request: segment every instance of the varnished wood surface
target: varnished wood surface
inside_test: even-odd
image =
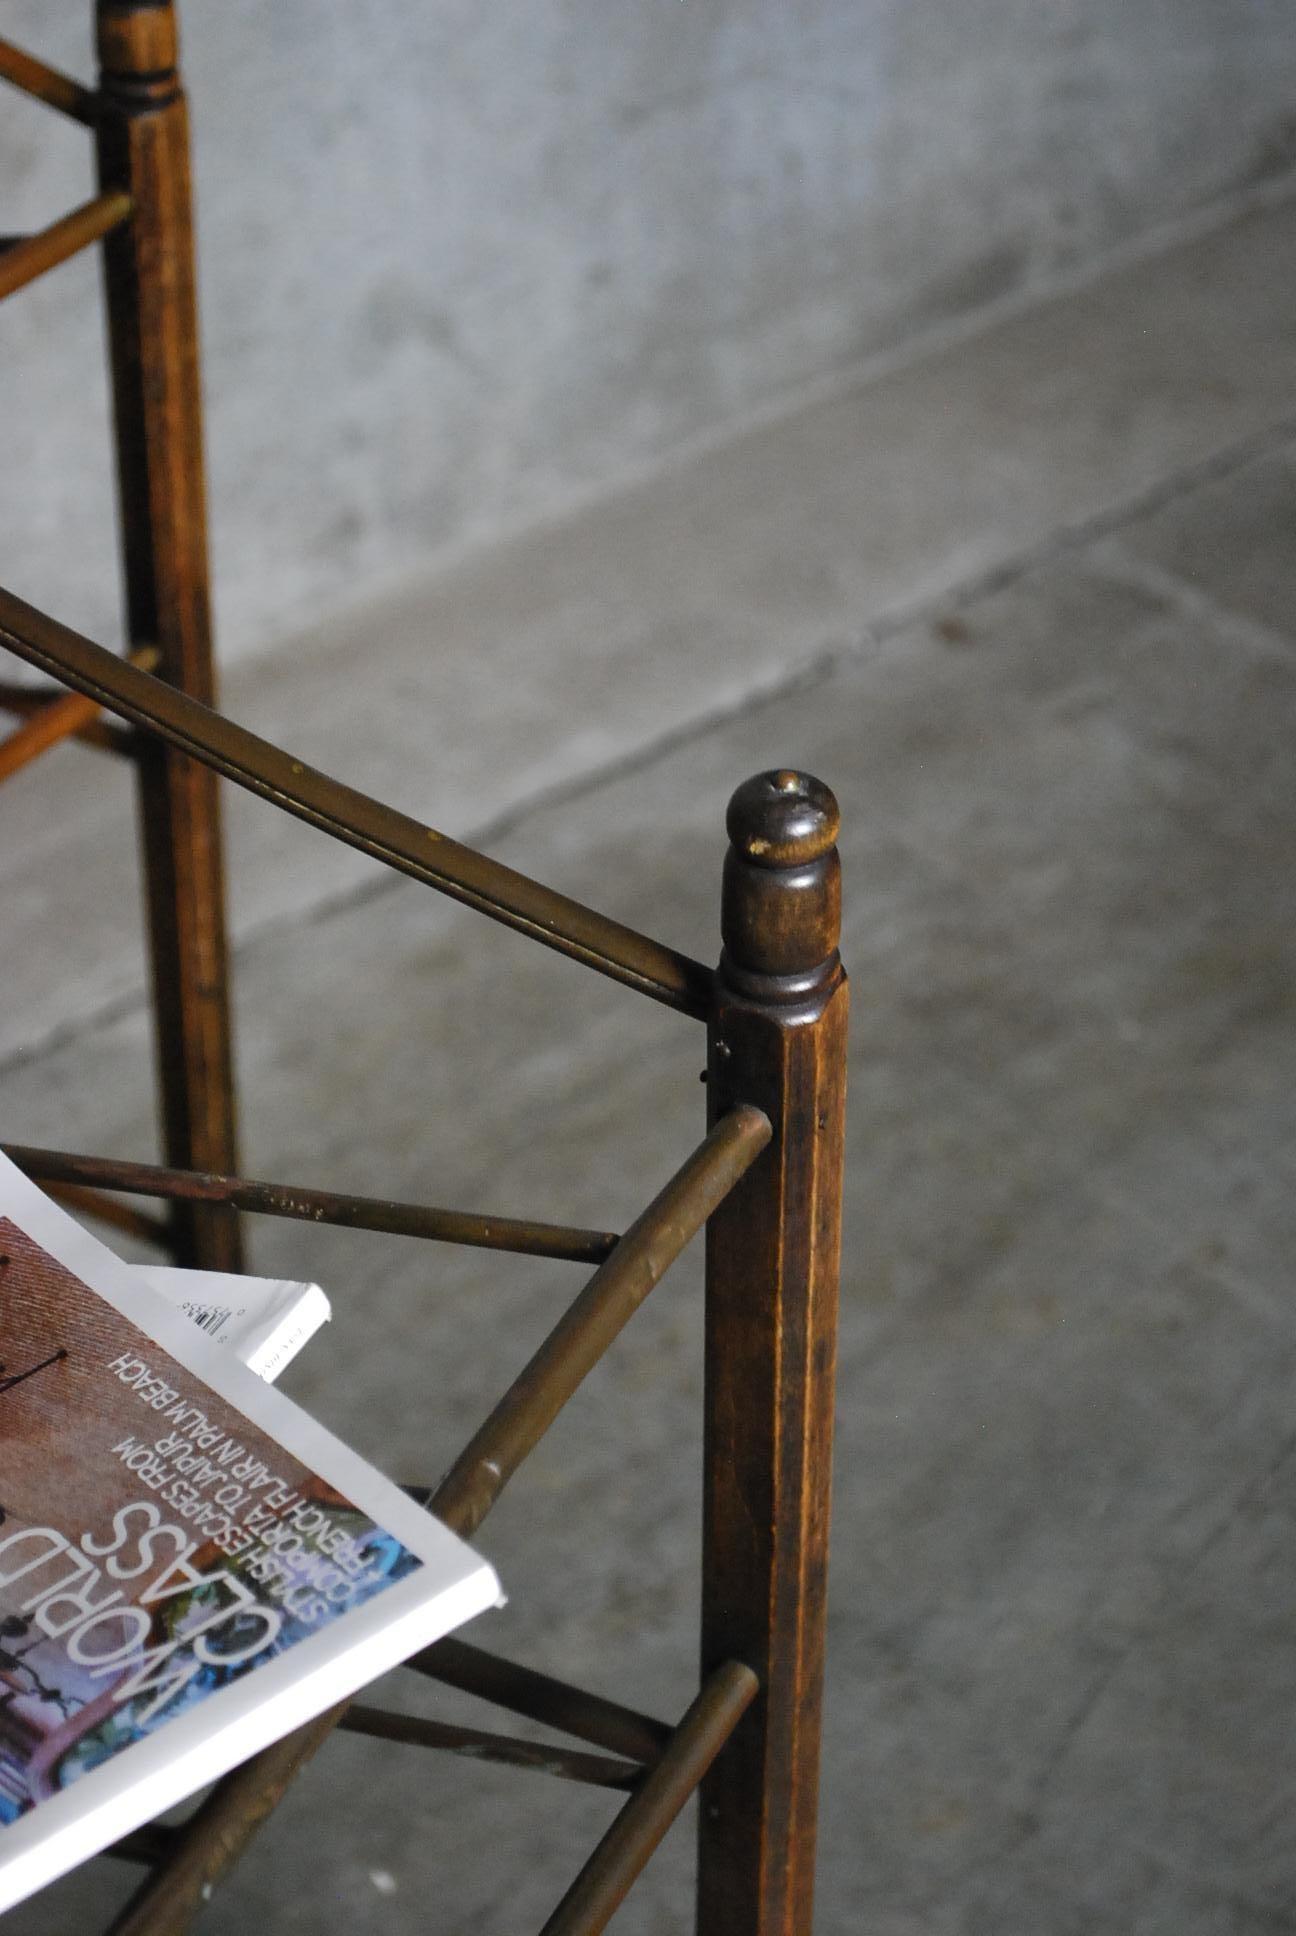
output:
[[[811,1928],[827,1542],[847,992],[836,953],[839,900],[835,802],[818,782],[790,771],[756,777],[731,803],[719,975],[329,780],[215,713],[187,111],[178,73],[173,0],[96,0],[103,85],[97,94],[0,42],[0,77],[96,130],[101,193],[82,209],[0,253],[0,297],[103,236],[130,641],[158,655],[159,684],[6,594],[0,594],[0,641],[73,688],[71,697],[42,702],[0,749],[0,778],[63,737],[86,736],[135,756],[140,790],[164,1133],[177,1253],[186,1261],[237,1270],[242,1255],[234,1205],[284,1210],[279,1190],[238,1178],[218,779],[222,774],[353,845],[673,1008],[709,1021],[709,1139],[616,1248],[437,1490],[433,1504],[451,1524],[471,1530],[687,1236],[708,1216],[703,1691],[676,1730],[503,1663],[492,1681],[592,1737],[645,1743],[646,1768],[358,1708],[349,1725],[399,1741],[489,1754],[634,1792],[548,1925],[544,1936],[597,1936],[704,1772],[697,1926],[707,1936],[807,1936]],[[115,1926],[122,1936],[176,1936],[343,1712],[335,1708],[226,1779],[182,1831],[133,1837],[129,1854],[161,1861]],[[339,1221],[594,1256],[602,1236],[335,1198]],[[102,705],[144,731],[129,740],[94,717]]]
[[[757,1678],[742,1662],[724,1662],[707,1678],[666,1749],[604,1837],[551,1917],[545,1923],[539,1936],[600,1936],[676,1817],[725,1746],[758,1692]]]
[[[38,232],[11,241],[0,256],[0,301],[8,297],[129,221],[132,211],[131,195],[120,190],[110,190],[96,196]]]
[[[7,41],[0,40],[0,78],[30,97],[86,126],[94,126],[99,102],[93,90]]]
[[[104,257],[129,637],[158,647],[158,675],[206,706],[215,702],[206,534],[205,478],[187,110],[175,65],[175,26],[172,6],[100,4],[97,10],[101,67],[97,141],[101,189],[130,196],[134,217],[105,244]],[[155,739],[142,747],[137,767],[150,936],[158,1074],[165,1156],[176,1167],[236,1172],[238,1166],[221,827],[215,775]],[[177,1257],[209,1269],[238,1270],[243,1259],[237,1212],[225,1206],[183,1204],[173,1211]]]
[[[389,866],[667,1006],[701,1020],[708,1013],[714,976],[708,967],[577,902],[332,779],[169,686],[137,674],[104,649],[7,592],[0,589],[0,645],[78,691],[94,696],[106,709],[165,740],[241,786]]]
[[[757,1108],[742,1104],[723,1117],[629,1229],[478,1431],[432,1495],[429,1509],[465,1538],[475,1532],[507,1483],[676,1256],[769,1143],[771,1126]],[[112,1929],[111,1936],[179,1936],[212,1889],[349,1708],[346,1701],[268,1748],[220,1781],[177,1837],[164,1865],[144,1881]],[[626,1816],[584,1875],[594,1894],[581,1885],[562,1911],[564,1919],[582,1902],[615,1905],[608,1893],[620,1877],[627,1888],[689,1793],[686,1778],[696,1782],[757,1690],[756,1676],[747,1665],[718,1662],[701,1697],[668,1742]],[[603,1923],[563,1920],[553,1929],[600,1929]]]
[[[704,1673],[723,1659],[743,1659],[759,1676],[760,1696],[706,1781],[699,1819],[698,1929],[708,1936],[810,1936],[813,1909],[840,1229],[848,991],[837,955],[840,898],[836,806],[826,789],[804,775],[768,774],[739,791],[730,810],[723,921],[724,951],[709,1036],[708,1087],[712,1112],[753,1103],[775,1124],[773,1143],[714,1216],[708,1229],[702,1665]]]
[[[152,1220],[133,1217],[99,1192],[112,1189],[173,1201],[226,1204],[246,1212],[583,1263],[601,1263],[615,1248],[619,1239],[612,1233],[329,1191],[295,1185],[167,1168],[6,1143],[3,1152],[31,1177],[44,1183],[80,1190],[80,1204],[98,1215],[114,1216],[128,1228],[153,1228]]]
[[[505,1485],[672,1262],[760,1154],[770,1136],[770,1125],[759,1109],[742,1104],[718,1119],[705,1140],[628,1230],[458,1458],[434,1494],[430,1509],[462,1536],[470,1537],[498,1498]]]

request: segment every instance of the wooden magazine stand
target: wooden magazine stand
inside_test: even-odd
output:
[[[686,1800],[701,1785],[697,1921],[702,1936],[809,1936],[812,1914],[839,1245],[847,990],[840,962],[836,802],[818,780],[789,770],[755,776],[732,796],[722,898],[723,954],[715,971],[612,921],[326,777],[218,715],[214,710],[186,109],[177,69],[174,0],[97,0],[100,83],[93,91],[0,42],[0,77],[95,132],[101,191],[71,215],[0,253],[0,298],[92,243],[103,241],[130,643],[123,659],[0,591],[0,645],[70,689],[62,698],[2,685],[0,704],[21,721],[0,745],[0,779],[70,735],[127,759],[139,776],[165,1167],[6,1146],[27,1172],[89,1211],[154,1238],[180,1262],[239,1269],[241,1211],[293,1216],[585,1262],[595,1273],[425,1503],[467,1536],[685,1243],[707,1226],[702,1689],[675,1726],[449,1638],[407,1663],[414,1670],[552,1727],[596,1753],[343,1705],[230,1773],[178,1829],[153,1825],[111,1851],[145,1866],[144,1880],[113,1928],[119,1936],[185,1931],[220,1878],[333,1727],[535,1767],[626,1792],[624,1806],[548,1922],[542,1936],[601,1931]],[[707,1027],[708,1133],[623,1236],[255,1182],[238,1176],[217,778],[230,780],[354,847]],[[163,1200],[165,1223],[122,1203],[123,1195]]]

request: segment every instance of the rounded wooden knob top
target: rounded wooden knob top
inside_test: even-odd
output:
[[[812,776],[785,768],[760,774],[743,783],[731,797],[725,822],[734,851],[756,865],[779,869],[803,866],[820,858],[834,847],[840,827],[839,806],[830,788]]]
[[[149,76],[173,73],[177,60],[177,28],[173,0],[98,0],[97,12],[99,57],[106,74],[116,77]]]

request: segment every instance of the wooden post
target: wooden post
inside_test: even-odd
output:
[[[186,106],[177,71],[176,21],[171,0],[96,0],[102,100],[97,133],[101,185],[130,193],[134,217],[105,242],[105,265],[129,636],[133,645],[159,647],[158,674],[209,706],[215,698],[208,589],[202,425]],[[209,770],[156,742],[148,742],[139,760],[141,813],[165,1156],[170,1166],[237,1172],[221,839],[216,778]],[[173,1214],[177,1257],[208,1268],[238,1269],[241,1253],[237,1213],[224,1206],[179,1204]]]
[[[697,1928],[707,1936],[809,1936],[812,1920],[839,1256],[848,990],[838,955],[840,899],[836,801],[820,781],[782,770],[745,782],[730,801],[722,915],[723,950],[709,1040],[708,1093],[711,1119],[743,1102],[761,1107],[773,1124],[773,1141],[709,1222],[707,1240],[703,1631],[703,1676],[730,1658],[750,1665],[762,1691],[708,1776],[701,1796]]]

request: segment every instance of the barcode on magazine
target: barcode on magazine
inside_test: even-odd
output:
[[[218,1334],[233,1316],[232,1308],[218,1305],[205,1305],[189,1300],[184,1303],[182,1307],[185,1313],[203,1330],[214,1336]]]

